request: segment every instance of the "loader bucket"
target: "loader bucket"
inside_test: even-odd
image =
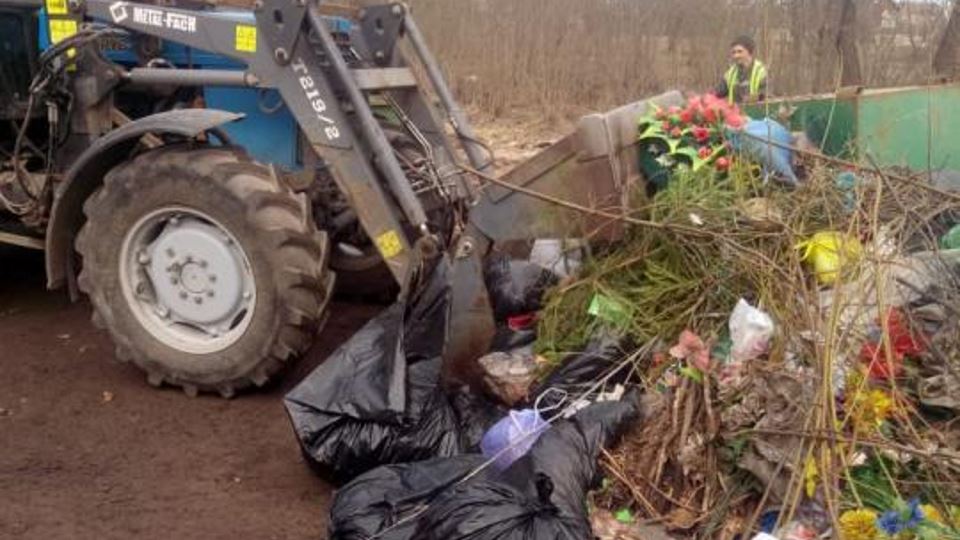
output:
[[[481,199],[471,211],[469,229],[452,252],[451,293],[443,371],[444,384],[448,387],[476,386],[483,376],[476,361],[489,350],[495,329],[493,314],[483,275],[483,256],[490,253],[490,247],[530,241],[539,237],[559,238],[589,237],[593,240],[615,241],[624,233],[621,223],[608,217],[593,216],[564,208],[505,187],[488,184],[482,192]],[[506,174],[500,180],[552,197],[618,215],[626,211],[631,194],[645,183],[640,171],[640,155],[637,140],[638,120],[653,106],[666,107],[683,104],[683,96],[677,92],[671,92],[600,114],[592,114],[581,119],[576,131]]]
[[[502,181],[560,199],[619,215],[628,207],[628,198],[644,186],[645,181],[640,171],[640,155],[637,139],[638,120],[654,106],[663,107],[683,104],[683,95],[674,91],[602,113],[585,116],[579,121],[577,130],[504,175]],[[595,239],[615,240],[622,235],[622,226],[613,220],[563,208],[501,186],[487,185],[479,203],[471,212],[471,222],[495,243],[523,241],[541,237],[557,238],[590,236]]]

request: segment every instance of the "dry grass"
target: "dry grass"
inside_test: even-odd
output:
[[[588,110],[600,110],[674,88],[699,91],[715,86],[726,66],[727,43],[737,34],[753,34],[760,47],[759,56],[771,66],[771,92],[780,96],[833,90],[837,76],[838,61],[833,42],[839,2],[832,0],[750,1],[650,0],[410,0],[413,11],[462,101],[487,115],[512,117],[518,110],[533,111],[544,118],[562,118]],[[895,9],[897,4],[862,0],[858,2],[858,39],[867,86],[887,86],[927,82],[932,78],[930,65],[947,15],[909,5]]]

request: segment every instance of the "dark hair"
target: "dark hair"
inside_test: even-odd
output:
[[[741,46],[747,50],[750,54],[754,54],[756,49],[756,45],[754,40],[749,36],[743,35],[736,38],[731,42],[730,47]]]

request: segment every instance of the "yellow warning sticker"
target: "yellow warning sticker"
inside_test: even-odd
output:
[[[49,19],[50,38],[52,43],[57,43],[77,33],[77,21],[69,19]],[[72,48],[67,51],[68,57],[74,57],[77,51]]]
[[[46,0],[45,4],[47,13],[49,15],[64,15],[68,13],[67,4],[67,0]]]
[[[77,23],[75,20],[67,19],[49,19],[50,31],[50,38],[53,43],[57,43],[77,33]]]
[[[245,25],[237,25],[235,32],[235,49],[239,52],[244,52],[255,53],[257,49],[257,29],[255,26]]]
[[[382,234],[376,238],[376,244],[383,258],[388,259],[395,257],[403,251],[403,244],[397,232],[392,230]]]

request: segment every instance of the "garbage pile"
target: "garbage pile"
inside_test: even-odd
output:
[[[646,414],[618,447],[601,458],[608,480],[592,501],[620,524],[657,522],[674,538],[760,538],[786,540],[825,538],[852,540],[960,538],[960,251],[954,242],[960,231],[960,193],[939,188],[930,175],[838,165],[811,158],[774,163],[754,147],[749,157],[725,147],[723,154],[704,149],[695,161],[684,149],[713,136],[694,129],[702,102],[691,100],[690,108],[661,112],[641,122],[641,141],[668,131],[669,143],[650,143],[665,176],[653,195],[635,204],[631,234],[623,243],[598,249],[576,280],[551,291],[539,318],[536,352],[562,365],[565,351],[579,350],[598,332],[625,337],[647,348],[634,367],[648,398]],[[797,172],[783,175],[784,162]]]
[[[471,387],[449,388],[440,384],[450,268],[442,261],[423,276],[423,285],[372,320],[287,396],[285,402],[307,462],[322,476],[340,487],[331,510],[329,537],[335,539],[511,539],[598,538],[602,540],[702,538],[776,540],[960,539],[960,196],[925,175],[848,166],[800,156],[789,150],[790,134],[773,120],[752,121],[724,102],[698,96],[684,109],[656,111],[641,120],[638,136],[647,177],[656,180],[634,198],[625,239],[613,245],[593,244],[560,274],[532,262],[493,257],[484,273],[499,327],[493,349],[478,362],[484,379]]]

